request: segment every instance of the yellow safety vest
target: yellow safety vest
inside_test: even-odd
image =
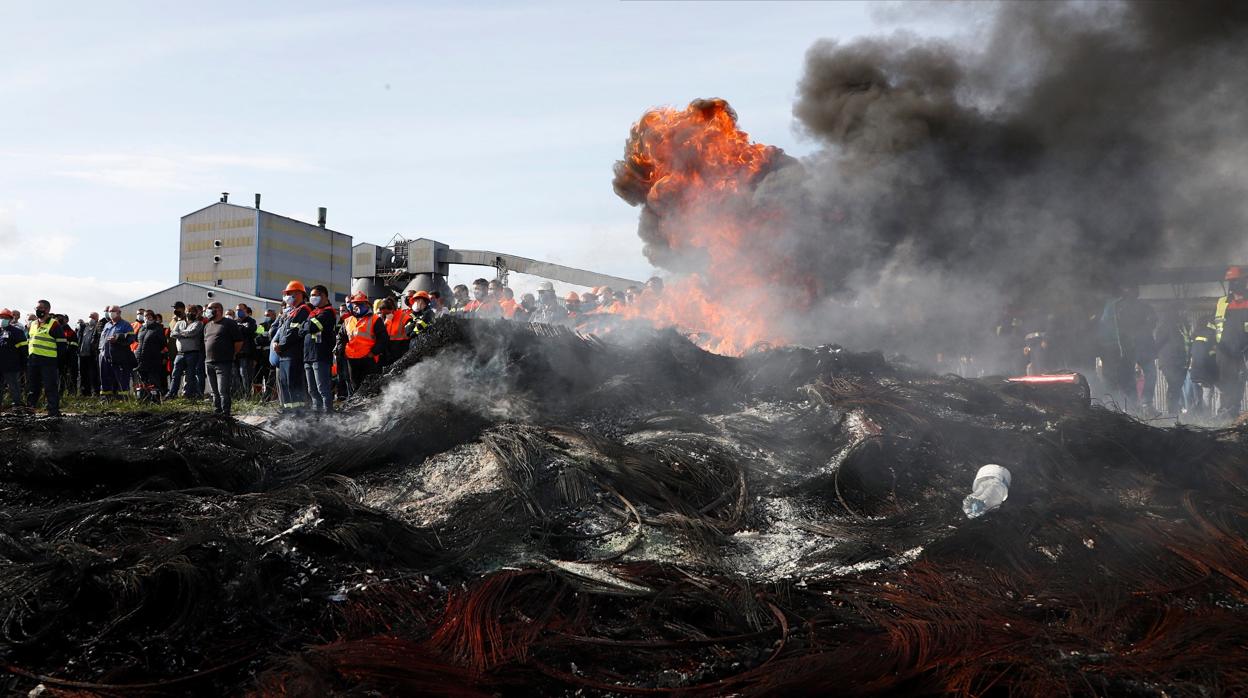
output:
[[[51,336],[51,330],[60,322],[53,319],[46,322],[36,320],[30,327],[28,350],[31,356],[38,356],[56,359],[58,355],[58,341]]]

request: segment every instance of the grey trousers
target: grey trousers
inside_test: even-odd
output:
[[[210,361],[205,363],[207,381],[211,392],[214,408],[214,413],[230,415],[232,404],[232,379],[235,373],[235,365],[233,361]]]

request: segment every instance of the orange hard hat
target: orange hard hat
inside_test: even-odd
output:
[[[567,295],[565,299],[566,302],[574,302],[579,303],[581,299],[579,295],[575,292],[570,291]]]
[[[416,292],[412,297],[413,299],[418,298],[422,298],[426,300],[431,300],[431,295],[426,291],[422,290]]]
[[[357,291],[348,298],[348,302],[353,303],[367,303],[369,300],[366,294],[362,291]]]
[[[290,293],[294,291],[302,292],[306,294],[306,289],[303,283],[297,280],[291,280],[284,290],[284,293]]]
[[[1242,266],[1230,266],[1227,270],[1225,276],[1225,280],[1228,281],[1239,279],[1244,277],[1244,271]]]
[[[6,308],[2,308],[4,309],[0,309],[0,318],[7,318],[12,319],[14,316],[12,311]]]

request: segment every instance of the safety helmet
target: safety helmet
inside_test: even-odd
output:
[[[415,293],[412,297],[413,299],[418,298],[422,298],[426,300],[431,300],[431,295],[426,291],[422,290]]]
[[[4,318],[13,319],[14,316],[12,311],[6,308],[2,308],[4,309],[0,309],[0,318]]]
[[[1228,267],[1225,276],[1225,280],[1230,281],[1244,278],[1245,274],[1244,273],[1243,267],[1237,265]]]
[[[570,291],[567,295],[565,299],[566,302],[580,303],[581,299],[579,295],[574,291]]]
[[[378,312],[381,310],[384,299],[378,299],[374,300],[373,307],[373,311]]]
[[[353,303],[367,303],[369,300],[368,296],[362,291],[357,291],[349,297],[348,302]]]
[[[306,289],[303,283],[297,280],[291,280],[283,291],[287,294],[296,291],[306,294]]]
[[[543,291],[554,292],[554,287],[552,282],[548,281],[543,281],[538,284],[537,290],[540,292]]]

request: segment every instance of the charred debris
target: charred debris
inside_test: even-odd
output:
[[[445,318],[417,337],[409,354],[367,390],[341,425],[286,418],[261,427],[192,415],[102,416],[47,420],[0,416],[0,620],[0,654],[5,692],[51,695],[492,695],[522,691],[551,695],[851,695],[1020,694],[1217,695],[1248,688],[1248,442],[1243,431],[1152,427],[1052,389],[934,375],[833,347],[775,349],[733,359],[703,352],[675,332],[639,329],[594,339],[542,326]],[[959,505],[984,463],[1006,464],[1014,478],[1005,506],[969,521]]]

